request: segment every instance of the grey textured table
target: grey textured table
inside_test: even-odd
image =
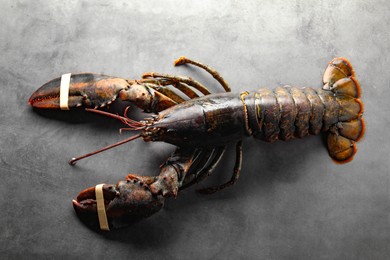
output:
[[[146,258],[177,259],[189,258],[202,259],[390,259],[389,124],[389,82],[390,22],[388,1],[267,1],[115,1],[1,1],[0,13],[1,164],[0,201],[0,258],[79,258],[142,259]],[[172,61],[182,55],[197,59],[218,69],[236,92],[256,89],[263,86],[275,87],[286,84],[321,87],[322,74],[328,61],[337,56],[345,56],[351,60],[362,86],[367,131],[353,162],[343,165],[334,164],[328,157],[322,138],[314,136],[299,140],[270,144],[248,139],[244,141],[244,161],[241,178],[235,186],[211,196],[200,196],[195,189],[223,182],[229,178],[234,162],[234,147],[230,149],[213,176],[204,182],[181,193],[176,200],[170,199],[163,210],[151,218],[125,229],[106,234],[94,232],[81,223],[73,211],[71,200],[83,189],[103,182],[114,183],[130,172],[151,175],[158,175],[158,167],[174,149],[169,145],[136,141],[79,163],[75,168],[66,163],[68,159],[119,140],[118,123],[98,117],[52,117],[34,112],[26,103],[32,92],[45,82],[64,73],[89,71],[128,78],[139,78],[143,72],[152,71],[192,76],[217,91],[220,87],[206,74],[190,67],[173,68]]]

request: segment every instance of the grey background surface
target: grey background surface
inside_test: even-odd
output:
[[[195,259],[390,259],[389,122],[389,78],[390,26],[389,1],[137,1],[8,1],[0,0],[0,105],[1,109],[0,258],[65,258],[122,259],[126,258]],[[244,141],[244,161],[241,178],[235,186],[211,196],[199,196],[194,189],[223,182],[229,178],[234,164],[234,148],[230,147],[229,151],[211,178],[168,201],[165,208],[154,216],[131,227],[107,234],[96,233],[82,224],[74,214],[71,201],[82,189],[104,182],[114,183],[130,172],[148,175],[158,175],[158,167],[175,148],[165,144],[148,144],[136,141],[79,163],[75,168],[66,163],[69,158],[91,151],[121,139],[117,130],[120,124],[94,116],[93,120],[52,118],[35,113],[27,104],[28,97],[43,83],[64,73],[89,71],[128,78],[139,78],[143,72],[153,71],[192,76],[216,91],[220,88],[208,75],[190,67],[173,68],[172,61],[182,55],[197,59],[218,69],[236,92],[288,84],[303,86],[321,87],[322,74],[328,61],[337,55],[349,58],[362,85],[367,131],[353,162],[343,165],[334,164],[328,157],[322,138],[314,136],[300,140],[270,144],[248,139]]]

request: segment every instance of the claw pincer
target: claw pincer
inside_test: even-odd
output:
[[[103,107],[115,101],[121,91],[130,87],[126,80],[114,77],[99,74],[87,73],[83,73],[81,74],[72,74],[70,80],[68,97],[68,105],[70,108],[83,106],[96,108],[99,107]],[[60,96],[61,76],[48,82],[41,87],[35,92],[33,94],[28,101],[30,105],[37,108],[56,109],[60,109]]]
[[[229,181],[218,186],[200,190],[203,193],[209,194],[233,185],[239,179],[242,162],[242,140],[249,135],[264,141],[289,140],[322,133],[327,134],[327,146],[329,154],[336,162],[343,163],[351,161],[357,150],[356,143],[364,136],[363,104],[360,99],[361,90],[351,65],[345,58],[335,58],[328,65],[323,77],[323,87],[319,89],[284,86],[273,89],[262,88],[254,92],[230,93],[230,88],[217,71],[201,63],[182,57],[176,61],[175,65],[189,64],[202,68],[212,75],[225,89],[226,93],[211,94],[209,90],[199,82],[191,78],[157,73],[147,73],[139,80],[130,80],[92,73],[72,74],[57,78],[45,84],[34,93],[29,100],[29,104],[36,108],[57,109],[70,109],[81,107],[88,111],[118,119],[128,126],[122,130],[138,131],[139,133],[117,143],[71,160],[72,165],[77,161],[95,154],[139,138],[145,141],[161,141],[177,146],[176,150],[161,167],[159,176],[154,177],[131,174],[115,185],[101,184],[82,191],[73,202],[74,209],[79,217],[89,225],[106,230],[126,225],[147,217],[159,211],[163,206],[166,198],[177,196],[178,192],[210,176],[222,157],[229,143],[236,143],[236,155],[233,173]],[[146,112],[156,113],[140,122],[127,117],[127,108],[124,117],[97,109],[108,105],[117,99],[130,102]]]
[[[159,176],[154,177],[129,174],[126,178],[126,180],[120,181],[115,185],[103,184],[103,194],[106,217],[110,228],[116,228],[127,225],[148,217],[157,212],[163,207],[165,199],[169,197],[176,197],[179,188],[182,184],[185,176],[192,164],[192,159],[195,155],[195,151],[178,149],[167,161],[161,168],[161,172]],[[96,187],[91,187],[81,192],[73,202],[74,209],[81,220],[91,227],[101,227],[101,224],[97,216],[98,212],[96,192]]]
[[[106,215],[110,228],[113,228],[129,224],[150,216],[158,211],[163,207],[165,198],[159,195],[153,194],[147,184],[143,183],[137,179],[120,181],[115,185],[103,185],[104,203],[106,211]],[[91,187],[81,192],[73,203],[74,208],[78,216],[87,224],[95,228],[99,227],[98,217],[96,219],[97,209],[97,201],[95,193],[95,187]]]

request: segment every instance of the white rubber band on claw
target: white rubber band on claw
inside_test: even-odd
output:
[[[68,102],[69,96],[69,88],[71,76],[71,73],[66,73],[68,74],[64,74],[61,76],[60,93],[60,109],[63,110],[69,110]]]
[[[100,228],[101,230],[108,231],[110,230],[109,227],[106,212],[105,208],[103,190],[103,185],[105,184],[99,184],[95,186],[95,193],[97,206],[97,210]]]

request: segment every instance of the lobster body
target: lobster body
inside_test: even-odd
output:
[[[350,161],[356,152],[356,142],[364,135],[363,107],[360,97],[360,86],[354,75],[351,64],[344,58],[334,58],[324,72],[322,88],[301,88],[286,86],[273,89],[262,88],[253,92],[231,93],[228,85],[218,72],[207,66],[181,56],[174,65],[191,64],[206,70],[222,85],[226,92],[213,94],[202,84],[190,78],[156,73],[147,73],[139,80],[130,80],[91,73],[74,74],[69,77],[67,99],[67,109],[84,108],[88,111],[106,115],[120,120],[128,126],[125,130],[139,131],[140,133],[127,139],[89,154],[70,160],[71,164],[86,157],[141,137],[146,141],[162,141],[176,145],[177,149],[161,167],[160,174],[155,177],[129,174],[124,181],[120,181],[115,185],[106,184],[100,187],[104,196],[97,196],[95,187],[89,188],[81,192],[72,203],[77,213],[87,224],[106,230],[106,226],[101,221],[102,203],[110,227],[120,227],[124,223],[133,222],[152,215],[161,209],[166,198],[176,197],[179,191],[199,182],[211,174],[223,155],[228,143],[236,142],[236,160],[231,180],[219,186],[201,190],[204,193],[212,193],[232,185],[238,180],[242,162],[242,139],[250,136],[268,142],[301,138],[311,134],[316,136],[322,132],[327,134],[327,146],[329,154],[334,161],[342,163]],[[57,78],[45,84],[31,95],[28,103],[38,109],[63,109],[63,85],[62,78]],[[109,105],[118,98],[123,101],[129,101],[145,111],[156,114],[141,121],[135,121],[127,116],[127,108],[123,117],[97,109]]]
[[[337,123],[358,118],[362,109],[361,102],[350,99],[346,105],[341,102],[346,96],[339,97],[330,90],[285,86],[272,89],[262,88],[255,92],[231,93],[221,93],[209,95],[187,101],[162,111],[154,122],[144,130],[142,134],[145,141],[162,141],[182,147],[188,146],[193,147],[216,146],[241,140],[246,136],[253,136],[258,139],[270,142],[281,140],[287,141],[296,138],[301,138],[310,134],[315,135],[328,131]]]
[[[253,136],[258,139],[270,142],[278,140],[290,140],[296,137],[301,138],[310,134],[316,135],[322,131],[328,131],[330,126],[338,122],[339,106],[333,93],[322,89],[316,90],[312,88],[300,88],[285,86],[276,88],[275,90],[264,88],[252,93],[244,92],[240,94],[234,93],[223,93],[213,94],[187,101],[160,112],[157,121],[145,129],[143,134],[145,141],[161,141],[180,146],[191,146],[195,147],[220,145],[240,140],[247,136]],[[150,133],[156,128],[158,133]]]

